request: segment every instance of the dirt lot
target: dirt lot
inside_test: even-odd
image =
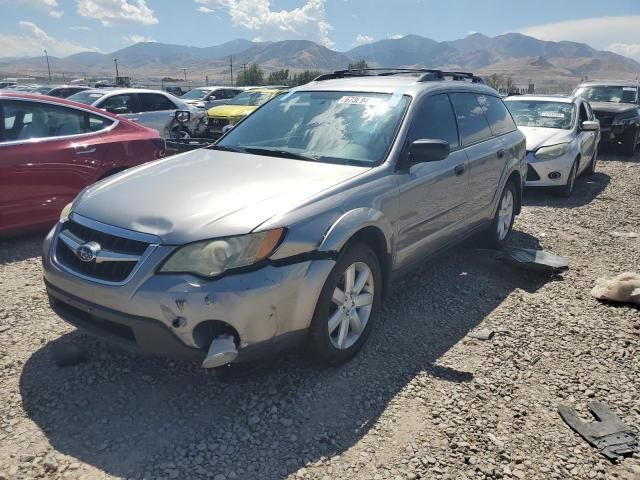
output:
[[[607,401],[632,429],[640,433],[640,309],[626,305],[606,305],[593,300],[589,293],[596,277],[640,269],[640,238],[619,236],[619,232],[640,234],[640,157],[633,161],[610,154],[602,156],[595,177],[579,179],[576,196],[566,201],[544,192],[527,193],[525,209],[516,223],[513,244],[547,249],[570,258],[570,270],[555,278],[515,269],[465,245],[445,254],[396,284],[367,346],[355,360],[340,369],[324,370],[313,366],[298,351],[245,368],[222,378],[193,365],[132,355],[91,339],[73,330],[49,311],[41,279],[40,235],[0,242],[0,469],[0,479],[37,478],[255,479],[296,478],[338,479],[493,478],[544,479],[640,478],[640,455],[612,465],[562,423],[556,408],[562,402],[585,412],[588,400]],[[88,361],[77,366],[58,368],[53,363],[53,349],[75,345],[83,348]],[[467,334],[483,327],[501,331],[490,341],[472,340]]]

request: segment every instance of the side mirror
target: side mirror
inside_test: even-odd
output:
[[[600,124],[599,121],[583,121],[581,124],[581,130],[588,131],[596,131],[600,128]]]
[[[191,113],[190,111],[186,110],[177,110],[174,115],[175,116],[175,120],[180,124],[188,123],[190,121]]]
[[[449,143],[443,140],[433,139],[419,139],[412,143],[409,149],[409,156],[408,160],[409,166],[420,163],[440,161],[446,159],[450,153],[450,147]]]

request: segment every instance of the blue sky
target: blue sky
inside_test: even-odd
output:
[[[612,50],[640,60],[640,0],[481,0],[152,0],[0,0],[0,57],[41,55],[44,47],[53,55],[62,56],[84,50],[95,50],[108,53],[142,40],[202,46],[214,45],[237,38],[267,41],[296,38],[310,39],[342,51],[363,43],[413,33],[439,40],[450,40],[463,37],[474,31],[493,36],[516,30],[548,40],[573,40],[587,43],[596,48]]]

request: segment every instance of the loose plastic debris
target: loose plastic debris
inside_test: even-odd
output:
[[[469,333],[469,337],[476,339],[483,340],[483,341],[490,340],[494,337],[495,333],[493,330],[486,329],[482,329],[475,332]]]
[[[601,277],[597,279],[594,287],[591,292],[592,297],[601,300],[607,300],[619,302],[624,302],[640,304],[640,274],[630,272],[626,272],[612,278]]]
[[[588,423],[580,420],[572,408],[562,405],[557,408],[562,418],[568,425],[591,445],[598,449],[600,453],[612,461],[618,461],[620,457],[632,455],[639,452],[637,439],[634,432],[622,422],[618,416],[605,404],[599,401],[589,402],[589,408],[597,421]]]
[[[530,270],[539,271],[557,272],[562,271],[568,268],[568,259],[564,257],[548,252],[541,250],[536,250],[518,247],[509,247],[497,253],[497,258],[507,262],[515,266]]]

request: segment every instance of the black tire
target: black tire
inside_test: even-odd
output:
[[[596,170],[597,159],[598,153],[598,148],[596,147],[593,155],[591,160],[589,164],[584,171],[584,175],[589,177],[594,175]]]
[[[513,225],[515,218],[515,214],[517,198],[517,188],[513,181],[509,181],[505,186],[500,196],[494,217],[490,225],[483,233],[482,237],[483,243],[487,248],[500,249],[506,245],[511,235]],[[499,230],[499,226],[502,220],[500,213],[507,192],[510,192],[512,200],[512,206],[511,217],[506,234],[502,234]]]
[[[173,140],[188,139],[192,138],[192,136],[188,129],[184,127],[175,127],[171,132],[170,138]]]
[[[575,187],[575,183],[577,178],[577,174],[579,163],[578,157],[574,162],[570,171],[569,176],[565,185],[561,187],[558,187],[556,191],[557,195],[565,198],[569,198],[573,193]]]
[[[321,292],[314,313],[310,328],[309,341],[312,353],[319,362],[327,366],[338,366],[350,360],[363,346],[373,326],[381,303],[382,277],[379,260],[374,252],[366,245],[359,243],[355,243],[348,246],[340,256],[336,264],[329,275]],[[329,330],[329,317],[339,309],[332,301],[334,291],[341,283],[344,274],[348,267],[356,263],[365,264],[370,270],[373,283],[373,301],[368,320],[362,332],[355,342],[347,348],[339,348],[334,345]]]
[[[630,157],[634,155],[636,151],[638,142],[638,138],[640,129],[636,127],[625,129],[623,135],[621,148],[623,153]]]

